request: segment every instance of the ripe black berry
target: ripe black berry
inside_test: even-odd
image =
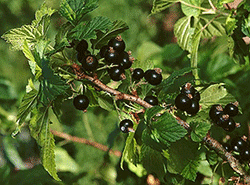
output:
[[[117,37],[110,39],[109,43],[108,41],[108,46],[113,48],[113,49],[119,53],[123,52],[125,49],[125,43],[121,37],[122,36],[117,36]]]
[[[196,89],[194,94],[193,99],[199,102],[200,100],[200,95],[199,90],[198,92]]]
[[[228,120],[229,121],[227,121],[222,124],[222,128],[226,131],[231,132],[234,130],[235,130],[236,127],[235,122],[230,116]]]
[[[109,72],[108,70],[110,78],[115,81],[118,81],[122,79],[121,74],[124,73],[124,69],[123,69],[119,67],[111,67],[113,68],[109,69]]]
[[[88,48],[88,44],[86,40],[82,40],[77,44],[76,49],[76,51],[81,52],[83,52],[87,50]]]
[[[233,117],[237,115],[238,113],[238,107],[231,103],[230,103],[226,105],[224,109],[224,112],[230,116]]]
[[[137,80],[138,80],[142,79],[144,75],[144,71],[140,68],[137,68],[133,70],[132,79]]]
[[[144,102],[145,101],[150,104],[154,106],[157,105],[158,105],[158,98],[154,96],[147,96],[144,98]]]
[[[162,75],[159,73],[158,73],[154,70],[147,70],[144,75],[144,77],[149,84],[153,85],[157,85],[161,83],[162,79]]]
[[[84,110],[88,107],[89,103],[89,100],[87,96],[83,95],[77,95],[73,100],[73,104],[76,109],[80,110]]]
[[[184,94],[191,94],[193,97],[195,93],[195,88],[190,84],[192,83],[186,83],[186,84],[182,86],[181,93]]]
[[[187,96],[183,94],[179,94],[175,99],[175,104],[177,108],[183,111],[184,111],[188,110],[191,106],[191,101]]]
[[[234,151],[239,152],[245,150],[248,146],[247,142],[242,139],[243,138],[237,137],[233,139],[232,138],[231,145]]]
[[[124,69],[128,69],[132,66],[132,62],[129,60],[129,56],[127,52],[123,51],[125,52],[120,53],[119,56],[119,60],[118,58],[119,62],[119,65]]]
[[[105,57],[105,53],[108,51],[108,47],[109,46],[105,45],[100,49],[100,53],[99,51],[101,58],[104,58]]]
[[[224,114],[219,114],[217,118],[216,119],[215,123],[219,126],[223,127],[224,124],[225,126],[228,125],[229,121],[229,116]]]
[[[232,149],[231,145],[227,143],[224,143],[223,146],[227,152],[230,152]]]
[[[249,147],[245,149],[244,148],[241,152],[240,150],[240,159],[244,161],[249,161],[250,159],[250,152]]]
[[[199,111],[200,105],[199,107],[199,102],[193,99],[191,101],[191,106],[188,108],[186,110],[187,113],[193,115],[197,114]]]
[[[121,121],[120,124],[120,129],[123,133],[127,133],[131,130],[129,129],[133,129],[133,122],[132,121],[128,119],[125,119]]]
[[[223,109],[221,105],[217,104],[213,105],[212,105],[209,112],[209,116],[212,120],[212,121],[216,122],[216,120],[217,120],[219,115],[222,114],[223,114]]]
[[[105,52],[105,61],[109,64],[113,64],[111,63],[118,64],[119,63],[118,59],[119,61],[119,55],[115,50],[111,49]]]
[[[82,63],[82,67],[87,71],[94,71],[96,70],[98,66],[98,62],[97,58],[93,55],[89,55],[85,57],[84,58],[81,62]]]

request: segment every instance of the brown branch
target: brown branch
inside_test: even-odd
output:
[[[64,138],[65,140],[74,142],[81,143],[92,146],[106,152],[107,151],[109,151],[109,153],[114,155],[118,157],[121,157],[121,152],[117,150],[113,150],[108,147],[108,146],[92,141],[88,140],[84,138],[80,138],[75,136],[72,136],[68,134],[61,132],[53,130],[51,130],[51,132],[52,134],[61,138]]]
[[[92,77],[83,73],[80,66],[76,64],[72,64],[74,65],[72,66],[74,70],[78,80],[85,79],[89,80],[90,81],[102,89],[114,95],[118,99],[122,99],[137,103],[145,108],[149,108],[153,107],[153,106],[136,96],[126,94],[122,93],[121,92],[109,87],[101,82],[97,77]],[[226,159],[234,171],[243,176],[244,176],[244,181],[248,183],[250,183],[250,177],[244,170],[239,162],[231,153],[227,152],[224,148],[218,141],[214,139],[213,139],[208,133],[204,139],[204,140],[206,144],[207,145],[213,149],[218,153],[219,153],[222,158]],[[189,124],[173,114],[172,113],[173,116],[181,126],[182,126],[187,130],[191,129],[190,128]]]

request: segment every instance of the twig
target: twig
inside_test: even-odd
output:
[[[52,134],[61,138],[64,138],[65,140],[74,142],[81,143],[92,146],[106,152],[107,151],[109,151],[109,153],[114,155],[118,157],[121,157],[121,152],[117,150],[113,150],[108,147],[108,146],[92,141],[88,140],[84,138],[80,138],[75,136],[72,136],[68,134],[61,132],[53,130],[51,130],[51,132]]]

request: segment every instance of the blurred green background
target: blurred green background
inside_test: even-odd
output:
[[[29,78],[32,78],[28,63],[23,54],[9,49],[10,45],[1,39],[0,44],[0,136],[0,184],[22,185],[31,184],[146,184],[146,176],[143,174],[139,177],[129,170],[127,164],[121,171],[118,157],[111,155],[92,147],[77,143],[72,143],[56,137],[57,149],[57,160],[59,175],[63,182],[55,182],[51,178],[39,163],[39,156],[38,147],[29,134],[28,130],[25,126],[21,133],[14,140],[10,135],[15,128],[15,116]],[[178,5],[173,6],[167,10],[157,15],[149,16],[152,5],[152,0],[99,0],[99,7],[88,16],[90,17],[100,15],[108,17],[112,20],[122,19],[128,24],[130,29],[122,34],[127,46],[127,51],[131,50],[134,57],[140,60],[153,60],[156,66],[162,68],[165,76],[169,75],[174,71],[191,65],[186,52],[180,49],[173,34],[173,25],[182,15]],[[237,117],[236,121],[247,125],[250,119],[250,88],[249,81],[250,73],[249,66],[241,66],[235,63],[227,54],[227,44],[225,38],[218,38],[211,42],[205,42],[201,45],[199,57],[199,75],[204,82],[225,82],[227,89],[239,100],[243,115]],[[112,149],[122,151],[127,136],[120,133],[117,125],[119,121],[116,112],[108,112],[97,107],[89,108],[87,113],[83,114],[73,108],[72,103],[69,99],[63,105],[62,125],[54,116],[50,118],[53,122],[52,129],[95,141],[108,146],[112,146]],[[0,0],[0,35],[13,28],[18,28],[25,24],[30,24],[34,17],[35,10],[39,8],[43,2],[42,0]],[[49,33],[52,42],[56,32],[64,20],[56,13],[53,18]],[[46,3],[56,9],[59,9],[60,1],[51,0]]]

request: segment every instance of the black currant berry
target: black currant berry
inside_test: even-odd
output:
[[[191,94],[193,97],[195,93],[195,88],[193,87],[191,83],[186,83],[186,84],[182,86],[181,91],[181,93],[186,95],[187,94]]]
[[[191,101],[187,96],[183,94],[179,94],[175,99],[175,104],[177,108],[183,111],[184,111],[188,110],[191,106]]]
[[[129,60],[129,56],[127,52],[123,51],[125,52],[120,53],[119,56],[119,60],[118,58],[119,62],[119,65],[124,69],[128,69],[132,66],[132,62]]]
[[[80,63],[84,58],[85,56],[90,55],[92,54],[87,50],[82,52],[77,52],[77,59]]]
[[[76,109],[80,110],[84,110],[88,107],[89,103],[89,100],[87,96],[83,95],[77,95],[73,100],[73,104]]]
[[[236,126],[235,122],[230,116],[228,120],[229,121],[227,121],[222,124],[222,128],[226,131],[231,132],[234,130],[235,130]]]
[[[196,89],[193,97],[193,99],[199,102],[201,97],[200,96],[199,90],[198,92]]]
[[[82,40],[77,44],[76,49],[76,51],[81,52],[83,52],[87,50],[88,48],[88,44],[86,40]]]
[[[123,133],[127,133],[131,130],[129,129],[133,129],[133,122],[132,121],[128,119],[125,119],[121,121],[120,124],[120,129]]]
[[[243,138],[237,137],[233,139],[232,138],[231,145],[234,151],[239,152],[240,152],[246,149],[248,146],[247,142],[242,139]]]
[[[216,122],[217,119],[218,121],[218,116],[221,114],[223,114],[223,109],[221,105],[217,104],[213,105],[212,105],[209,112],[209,116],[212,120],[212,121]]]
[[[105,53],[108,51],[108,47],[109,46],[105,45],[100,49],[99,55],[100,53],[101,58],[104,58],[105,57]]]
[[[191,106],[187,109],[186,110],[187,113],[193,115],[197,114],[199,111],[200,105],[199,107],[199,102],[193,99],[191,101]]]
[[[230,116],[233,117],[237,115],[238,113],[238,107],[231,103],[230,103],[226,105],[224,109],[224,112]]]
[[[244,161],[249,161],[250,159],[250,152],[249,147],[245,149],[244,148],[241,152],[240,150],[240,159]]]
[[[84,58],[81,62],[83,69],[85,69],[87,71],[95,71],[98,67],[98,62],[97,58],[93,55],[89,55],[85,57]]]
[[[150,95],[152,96],[147,96],[144,98],[144,102],[145,101],[150,104],[154,106],[157,105],[158,105],[159,101],[158,103],[158,98],[154,96]]]
[[[105,57],[104,57],[106,62],[109,64],[118,64],[119,62],[119,55],[115,50],[111,49],[105,52]]]
[[[161,83],[162,79],[162,75],[159,73],[158,73],[154,70],[147,70],[144,75],[145,80],[150,84],[153,85],[157,85]]]
[[[110,70],[109,68],[109,72],[108,70],[110,78],[115,81],[120,81],[122,79],[121,74],[124,73],[124,69],[123,69],[119,67],[112,67]]]
[[[138,80],[142,79],[144,75],[144,71],[140,68],[137,68],[133,70],[132,79],[137,80]]]
[[[119,53],[123,52],[125,49],[125,43],[121,37],[122,36],[117,36],[117,37],[110,39],[109,43],[108,41],[108,46],[113,48],[113,49]]]
[[[215,122],[218,126],[223,127],[223,125],[228,125],[229,121],[229,116],[224,114],[219,114],[218,117],[217,117]]]
[[[224,143],[223,146],[227,152],[230,152],[232,149],[231,145],[227,143]]]

